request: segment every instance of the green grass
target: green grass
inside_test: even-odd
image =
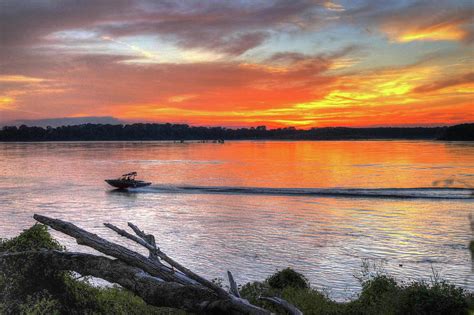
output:
[[[358,297],[351,301],[343,303],[333,301],[325,294],[313,289],[308,281],[304,276],[289,268],[277,272],[264,281],[249,283],[240,288],[241,295],[252,303],[281,314],[281,310],[258,298],[262,296],[277,296],[285,299],[296,306],[306,314],[468,314],[474,313],[474,297],[472,293],[441,280],[436,276],[431,283],[421,281],[406,283],[399,283],[393,278],[379,270],[372,275],[367,271],[368,265],[366,264],[359,279],[362,289]],[[4,264],[0,270],[0,314],[186,314],[179,310],[149,306],[142,299],[130,292],[117,286],[109,287],[98,287],[91,285],[87,279],[78,279],[74,273],[54,270],[45,265],[21,260]],[[10,240],[0,240],[0,252],[13,252],[43,249],[65,250],[47,231],[45,226],[37,224]]]

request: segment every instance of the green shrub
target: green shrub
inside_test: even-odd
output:
[[[19,305],[18,307],[21,314],[36,315],[58,315],[61,313],[59,301],[54,299],[47,291],[42,291],[27,297],[25,302]]]
[[[430,284],[422,281],[420,282],[414,282],[403,287],[400,291],[400,295],[397,307],[399,310],[398,314],[460,314],[467,313],[468,306],[467,301],[469,294],[463,289],[447,283],[443,281]]]
[[[255,282],[244,285],[240,290],[241,295],[252,303],[266,308],[276,313],[281,313],[281,309],[259,298],[263,296],[275,296],[280,297],[295,305],[306,314],[468,314],[468,310],[474,308],[474,295],[465,290],[437,279],[432,283],[420,281],[405,284],[399,283],[378,269],[374,274],[364,267],[360,278],[362,289],[358,298],[346,303],[337,303],[324,294],[312,288],[304,276],[289,268],[279,271],[262,282]],[[76,280],[72,272],[63,272],[51,269],[45,262],[31,260],[27,258],[10,260],[0,268],[0,314],[175,314],[185,314],[185,312],[167,308],[159,308],[148,305],[138,296],[117,286],[109,287],[96,287],[90,284],[89,280]],[[62,246],[50,236],[45,226],[37,224],[10,240],[0,240],[0,252],[13,252],[44,249],[65,250]]]
[[[431,283],[420,281],[404,284],[398,284],[395,279],[385,274],[378,272],[373,276],[361,281],[362,289],[357,299],[344,303],[338,303],[330,299],[324,294],[309,287],[299,287],[290,281],[281,281],[288,278],[282,276],[282,270],[263,282],[255,282],[244,285],[240,291],[241,295],[252,303],[277,312],[282,310],[267,302],[258,299],[262,296],[278,296],[297,306],[305,314],[395,314],[467,314],[469,307],[473,305],[473,296],[465,290],[442,281],[435,281]],[[289,271],[285,269],[284,274],[291,274],[290,280],[296,278],[294,274],[299,275],[294,270]],[[270,280],[278,279],[276,287],[270,285]],[[287,285],[282,287],[282,282]]]
[[[7,264],[3,264],[0,270],[0,301],[3,305],[5,313],[20,313],[20,305],[31,303],[32,300],[38,299],[37,292],[44,292],[54,296],[62,292],[64,278],[68,273],[51,269],[48,265],[42,264],[27,257],[22,259],[10,260]],[[45,225],[36,224],[29,229],[22,232],[20,235],[9,240],[0,240],[0,253],[5,252],[15,252],[44,249],[55,250],[64,250],[64,248],[55,240],[50,236]]]
[[[277,313],[281,313],[282,310],[271,303],[258,299],[261,297],[270,297],[275,296],[283,298],[296,306],[305,314],[340,314],[345,305],[339,304],[331,300],[325,295],[317,290],[311,289],[308,281],[304,276],[290,268],[287,268],[277,272],[268,278],[263,282],[254,282],[246,284],[240,289],[240,294],[251,303],[260,306]]]
[[[0,269],[0,314],[133,314],[185,314],[183,312],[167,308],[159,308],[148,305],[139,297],[128,291],[119,287],[98,288],[90,284],[88,280],[76,280],[73,273],[51,269],[46,263],[23,257],[10,260],[2,265]],[[15,252],[44,249],[61,251],[65,249],[48,233],[46,225],[37,224],[24,231],[18,236],[8,240],[4,239],[0,240],[0,252]]]
[[[88,280],[80,281],[70,278],[65,281],[65,293],[61,302],[63,313],[68,314],[129,314],[133,315],[146,314],[185,314],[177,310],[166,308],[159,308],[146,304],[141,298],[134,294],[117,286],[109,287],[96,287],[90,284]]]
[[[30,228],[22,232],[19,236],[8,239],[0,239],[0,252],[18,252],[32,250],[46,249],[61,250],[61,251],[66,249],[62,246],[54,239],[51,236],[48,232],[46,226],[41,224],[35,224]]]
[[[395,280],[387,275],[379,275],[371,279],[362,283],[362,290],[359,296],[359,302],[365,306],[373,307],[377,313],[383,310],[379,310],[377,306],[381,306],[386,309],[390,305],[386,305],[386,303],[392,304],[391,301],[396,302],[396,298],[399,293],[399,289]]]
[[[290,268],[287,268],[277,272],[266,280],[270,287],[277,289],[282,289],[288,287],[298,288],[303,289],[307,289],[310,287],[307,279],[301,274],[297,272]]]

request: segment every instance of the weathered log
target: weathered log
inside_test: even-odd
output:
[[[152,252],[156,252],[157,248],[153,246],[141,238],[135,236],[122,229],[119,228],[109,223],[104,223],[104,226],[114,231],[120,235],[129,239],[141,245],[146,248],[150,251],[150,257]]]
[[[154,249],[153,251],[150,251],[150,258],[154,258],[153,259],[157,258],[157,251],[159,251],[159,249],[156,245],[155,239],[153,235],[149,234],[145,234],[145,232],[140,230],[139,228],[130,222],[128,222],[128,226],[142,239]]]
[[[220,287],[200,276],[178,263],[162,252],[156,246],[154,246],[146,241],[151,239],[150,235],[146,235],[143,231],[139,230],[134,224],[128,223],[128,224],[141,238],[139,239],[123,230],[120,229],[110,224],[105,223],[105,225],[118,233],[123,236],[133,240],[149,249],[151,254],[153,252],[156,256],[160,258],[167,263],[198,283],[199,283],[213,290],[221,296],[226,298],[227,292]],[[146,244],[147,245],[143,245],[142,242]],[[153,238],[152,238],[154,243],[154,236]]]
[[[49,264],[59,270],[69,270],[103,279],[120,285],[132,291],[151,305],[173,307],[199,313],[253,314],[257,315],[270,314],[269,311],[251,304],[240,296],[238,289],[232,275],[229,271],[230,293],[178,263],[163,252],[157,247],[153,236],[146,234],[133,224],[128,224],[137,235],[137,237],[111,224],[104,224],[108,228],[148,249],[151,257],[146,257],[123,246],[106,240],[92,233],[86,231],[68,222],[35,214],[34,218],[39,222],[70,236],[74,237],[79,244],[88,246],[117,259],[111,259],[106,257],[80,253],[71,253],[55,251],[46,251],[13,253],[0,255],[0,263],[13,257],[23,259],[37,259]],[[295,314],[302,314],[297,308],[282,299],[274,298],[266,298]],[[163,265],[162,261],[170,265]]]
[[[34,219],[41,223],[49,226],[54,229],[72,237],[75,238],[77,243],[81,245],[85,245],[95,249],[100,252],[109,256],[115,257],[132,266],[138,267],[153,276],[156,276],[165,280],[185,284],[195,284],[197,283],[193,280],[180,273],[176,273],[170,268],[156,261],[148,259],[148,258],[121,245],[110,242],[92,233],[86,231],[78,227],[71,223],[56,219],[50,218],[45,216],[34,214]]]
[[[230,293],[239,298],[240,298],[240,295],[237,284],[236,283],[231,272],[229,271],[227,271],[230,287]]]
[[[173,307],[199,313],[213,311],[205,307],[220,300],[217,294],[211,290],[199,285],[183,285],[173,282],[166,282],[159,278],[151,276],[139,268],[130,266],[123,262],[105,257],[82,253],[53,251],[30,251],[0,255],[0,262],[6,262],[10,259],[15,259],[17,262],[22,260],[29,263],[34,262],[40,264],[46,264],[57,270],[69,270],[79,273],[84,276],[91,276],[100,278],[120,285],[125,288],[130,290],[140,296],[143,300],[149,304],[162,307]]]

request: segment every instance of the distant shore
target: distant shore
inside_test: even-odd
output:
[[[303,130],[292,127],[273,129],[268,129],[264,126],[234,129],[222,127],[199,127],[182,124],[149,124],[138,123],[126,125],[93,124],[72,125],[46,128],[23,125],[19,127],[13,126],[5,126],[0,131],[0,141],[4,142],[79,141],[148,141],[167,140],[184,142],[185,141],[209,141],[222,142],[226,140],[361,140],[434,140],[457,141],[474,141],[474,123],[463,124],[447,127],[393,127],[359,128],[336,127],[318,128]]]

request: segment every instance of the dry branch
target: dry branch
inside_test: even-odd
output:
[[[227,271],[230,287],[230,293],[239,298],[240,298],[240,295],[237,284],[236,283],[231,272],[229,271]]]
[[[155,239],[153,235],[149,234],[147,235],[136,226],[130,222],[128,222],[128,226],[145,242],[153,248],[155,250],[150,250],[150,258],[157,259],[157,253],[159,249],[156,245]]]
[[[96,235],[80,228],[71,223],[35,214],[34,218],[39,222],[76,239],[78,244],[85,245],[117,259],[81,253],[73,253],[54,251],[44,251],[13,253],[0,255],[0,264],[13,258],[34,260],[39,262],[46,263],[59,270],[69,270],[103,279],[120,285],[132,291],[151,305],[172,307],[198,313],[253,314],[258,315],[271,313],[266,310],[251,304],[240,296],[237,285],[231,273],[228,272],[230,287],[230,292],[226,292],[223,288],[194,273],[165,254],[156,245],[154,236],[146,233],[131,223],[127,223],[137,236],[108,223],[103,224],[120,235],[137,243],[149,250],[151,257],[146,257],[123,246],[106,240]],[[279,298],[264,298],[278,305],[293,314],[302,314],[298,309],[289,303]],[[162,261],[166,262],[169,266],[165,265]]]
[[[147,303],[155,306],[181,308],[185,310],[199,313],[208,311],[205,306],[220,300],[216,293],[208,289],[198,285],[183,285],[173,282],[165,282],[161,279],[149,275],[139,268],[130,266],[118,260],[114,260],[106,257],[81,253],[52,251],[27,251],[25,252],[6,254],[0,255],[0,263],[9,259],[22,260],[29,262],[33,261],[39,264],[47,264],[53,268],[60,270],[68,270],[77,272],[84,276],[91,276],[98,277],[113,283],[116,283],[140,296]]]

